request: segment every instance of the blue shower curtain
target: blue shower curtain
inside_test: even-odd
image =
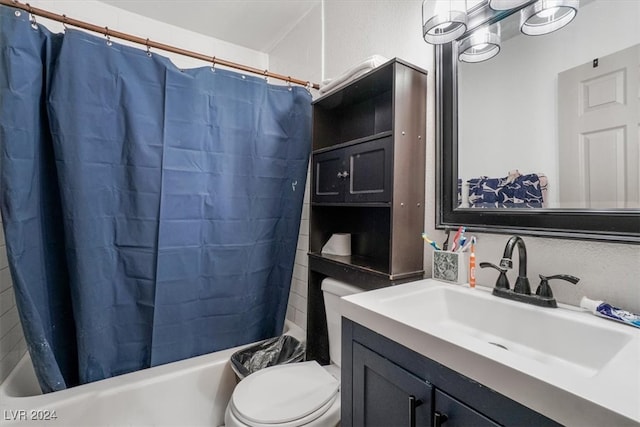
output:
[[[30,25],[27,14],[2,5],[0,9],[0,140],[1,206],[9,261],[23,330],[42,390],[48,392],[274,336],[282,331],[295,253],[310,147],[311,116],[310,95],[304,88],[270,85],[263,79],[208,67],[181,71],[164,57],[73,30],[61,35]]]

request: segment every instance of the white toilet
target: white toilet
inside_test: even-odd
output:
[[[362,291],[358,288],[327,277],[322,283],[326,312],[331,365],[323,366],[314,361],[279,365],[263,369],[248,376],[237,385],[226,409],[225,427],[278,427],[319,426],[326,427],[340,425],[340,378],[341,344],[341,321],[339,309],[339,298]]]

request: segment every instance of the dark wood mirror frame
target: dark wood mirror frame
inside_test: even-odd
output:
[[[640,211],[633,210],[524,209],[509,209],[457,208],[458,150],[457,67],[457,53],[456,42],[435,46],[436,87],[436,228],[451,228],[464,225],[473,230],[500,233],[514,233],[552,237],[597,240],[616,242],[640,243]]]

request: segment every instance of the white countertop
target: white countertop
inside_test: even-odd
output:
[[[629,334],[630,339],[619,352],[594,375],[579,375],[569,369],[563,369],[540,362],[528,360],[490,345],[480,343],[435,324],[415,321],[405,315],[401,315],[384,304],[385,300],[417,292],[430,287],[452,286],[467,292],[476,292],[479,298],[497,298],[490,294],[491,289],[480,287],[474,289],[430,279],[418,281],[348,296],[341,299],[341,312],[343,316],[480,383],[564,425],[587,426],[609,426],[640,425],[640,329],[603,319],[577,308],[560,304],[558,309],[534,307],[523,303],[504,300],[508,304],[520,304],[529,308],[523,310],[552,310],[554,316],[565,317],[619,333]],[[517,327],[518,319],[503,319]],[[554,330],[547,330],[544,334],[554,334]],[[553,337],[568,340],[572,337]],[[598,341],[592,344],[597,349]]]

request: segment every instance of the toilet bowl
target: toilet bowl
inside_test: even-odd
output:
[[[269,367],[250,375],[240,382],[234,391],[225,414],[225,427],[248,426],[256,427],[269,426],[287,427],[310,426],[337,426],[340,419],[340,406],[339,381],[315,361]]]
[[[263,369],[248,376],[236,386],[225,413],[225,427],[307,427],[319,426],[326,427],[340,425],[340,372],[341,336],[339,304],[340,297],[362,291],[351,285],[327,278],[322,283],[327,319],[331,365],[323,366],[314,361],[279,365]]]

